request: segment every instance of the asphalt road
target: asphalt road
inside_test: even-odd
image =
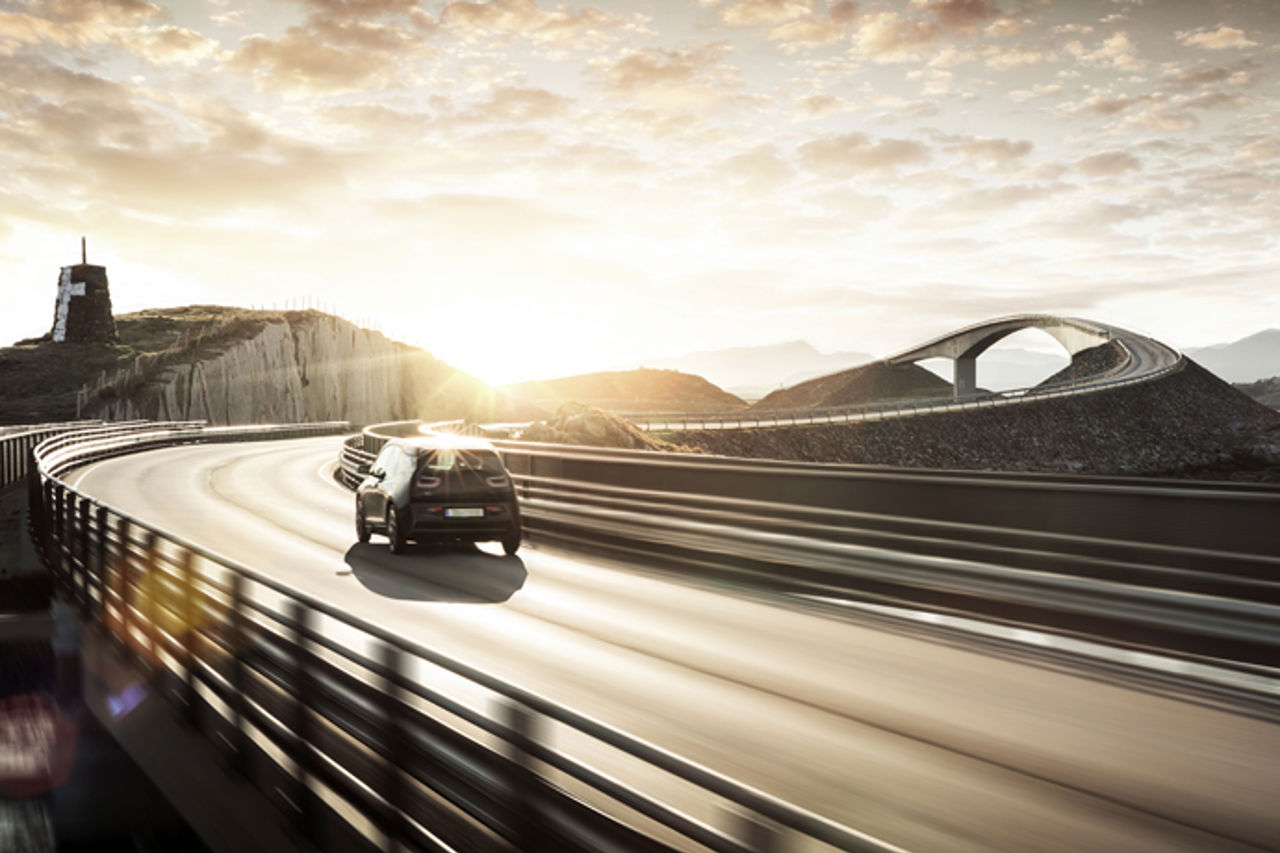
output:
[[[805,808],[914,851],[1135,851],[1280,849],[1280,727],[1276,721],[1122,681],[1100,671],[999,654],[988,646],[907,631],[713,589],[537,543],[508,559],[495,544],[448,549],[421,548],[401,559],[387,554],[383,538],[356,545],[352,522],[353,497],[329,478],[340,438],[284,442],[197,446],[160,450],[98,463],[72,475],[72,482],[101,500],[430,646]],[[656,776],[645,783],[677,801],[686,795]],[[644,773],[617,762],[620,775]]]

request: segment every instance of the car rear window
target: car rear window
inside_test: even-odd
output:
[[[468,470],[490,475],[506,473],[497,454],[491,451],[482,451],[459,449],[438,449],[428,453],[419,470],[438,472]]]

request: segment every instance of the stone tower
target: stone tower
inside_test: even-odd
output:
[[[91,342],[114,341],[117,336],[112,310],[108,281],[105,267],[88,264],[84,238],[82,238],[82,263],[61,268],[52,337],[53,342]]]

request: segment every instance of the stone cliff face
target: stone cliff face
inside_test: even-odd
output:
[[[137,418],[170,419],[203,419],[213,424],[346,420],[356,424],[415,418],[487,417],[493,405],[493,394],[487,385],[433,358],[425,351],[386,339],[383,335],[328,315],[309,314],[269,323],[253,337],[227,345],[219,354],[196,361],[171,365],[139,391],[104,405],[94,416],[115,420]]]

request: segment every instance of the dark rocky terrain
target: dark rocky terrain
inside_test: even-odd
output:
[[[1068,366],[1052,375],[1039,384],[1045,386],[1072,382],[1104,374],[1120,366],[1124,359],[1124,351],[1119,344],[1112,341],[1076,353]]]
[[[518,437],[520,441],[535,441],[559,444],[568,444],[648,450],[684,452],[697,452],[696,448],[673,443],[640,429],[624,418],[613,413],[577,403],[566,403],[559,408],[554,416],[525,428]]]

